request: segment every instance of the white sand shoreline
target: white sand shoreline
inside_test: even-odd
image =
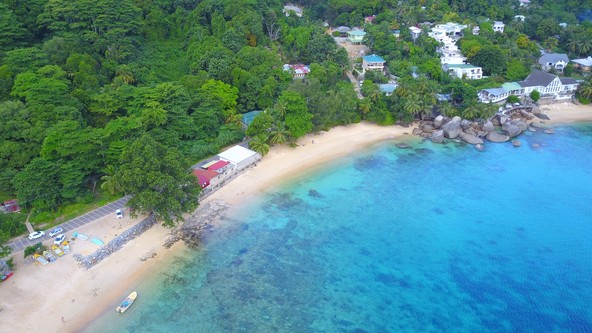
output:
[[[158,224],[127,244],[120,250],[89,270],[79,267],[70,254],[55,263],[45,266],[24,263],[21,252],[16,254],[17,271],[11,279],[0,285],[0,326],[2,332],[74,332],[82,329],[105,311],[111,311],[137,285],[139,281],[183,247],[180,242],[167,251],[162,245],[170,232]],[[307,173],[330,162],[378,143],[391,140],[409,141],[418,138],[411,135],[412,127],[406,128],[395,126],[382,127],[366,123],[341,126],[319,134],[310,134],[301,139],[298,147],[273,147],[258,165],[248,170],[203,201],[221,200],[235,207],[249,201],[270,188],[281,184],[303,173]],[[127,215],[123,220],[118,220],[113,216],[107,216],[76,230],[102,239],[107,242],[134,223]],[[553,124],[583,121],[592,121],[592,106],[560,104],[542,107],[542,111],[549,115]],[[73,253],[89,254],[97,248],[77,240],[73,245]],[[138,260],[149,252],[157,252],[156,258],[145,261]]]

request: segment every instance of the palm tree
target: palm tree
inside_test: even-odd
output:
[[[276,124],[270,133],[271,137],[270,138],[270,142],[272,145],[279,144],[284,144],[288,142],[289,132],[285,127],[285,124],[282,122]]]
[[[250,148],[258,153],[262,156],[266,155],[269,152],[270,148],[269,144],[267,144],[268,136],[264,135],[258,135],[251,140],[249,144]]]
[[[578,88],[578,92],[580,96],[584,98],[589,100],[592,99],[592,80],[589,76]]]
[[[457,114],[457,110],[456,108],[452,106],[452,104],[448,102],[445,102],[441,104],[438,107],[441,114],[447,117],[452,117]]]
[[[285,118],[287,106],[284,101],[278,101],[275,107],[276,110],[278,115],[280,118],[280,120],[284,120]]]
[[[111,165],[109,165],[104,169],[105,175],[101,177],[102,183],[100,186],[102,190],[106,191],[107,192],[112,195],[113,195],[121,191],[120,185],[116,182],[115,175],[116,171],[114,167]]]
[[[404,110],[407,115],[414,116],[419,113],[419,112],[422,108],[422,106],[419,101],[418,96],[414,94],[411,94],[406,100],[403,107]]]
[[[371,110],[372,106],[372,104],[369,98],[365,98],[359,102],[359,108],[362,114],[364,115],[368,114]]]
[[[468,120],[473,120],[477,118],[478,116],[479,111],[475,103],[474,103],[467,105],[462,112],[462,117]]]

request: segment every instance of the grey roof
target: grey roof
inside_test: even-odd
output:
[[[547,53],[546,53],[540,57],[538,61],[539,65],[546,65],[547,63],[551,63],[555,64],[560,61],[563,61],[567,63],[569,62],[569,58],[568,58],[567,54]]]
[[[350,31],[351,29],[348,27],[344,26],[340,26],[336,28],[335,27],[335,31],[337,31],[341,33],[346,33]]]
[[[488,89],[482,89],[491,95],[498,96],[502,95],[508,92],[505,89],[501,88],[490,88]]]
[[[551,83],[557,76],[540,70],[533,70],[529,76],[523,81],[516,82],[522,87],[545,86]]]
[[[560,78],[561,83],[564,85],[573,84],[577,84],[578,82],[578,81],[572,78],[564,77],[566,78]]]

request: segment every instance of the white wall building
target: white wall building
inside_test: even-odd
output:
[[[482,67],[475,66],[468,64],[444,64],[442,69],[451,75],[461,79],[481,79],[483,75]]]
[[[233,168],[237,171],[241,170],[255,163],[261,159],[261,155],[254,151],[237,145],[219,154],[218,155],[219,159],[228,162],[233,165]]]
[[[413,27],[409,27],[409,32],[410,30],[411,37],[413,40],[417,39],[420,35],[422,31],[423,30],[417,27],[411,26]]]
[[[494,32],[504,33],[505,24],[501,21],[494,21],[493,25],[492,27]]]

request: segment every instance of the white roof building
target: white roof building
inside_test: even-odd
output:
[[[431,37],[437,40],[440,44],[437,50],[441,57],[441,64],[463,64],[466,59],[461,53],[456,43],[457,37],[461,36],[463,28],[464,29],[468,27],[465,25],[450,22],[436,25],[428,34]]]
[[[494,32],[498,32],[502,33],[504,32],[505,24],[501,21],[494,21],[493,27]]]
[[[261,159],[261,155],[254,151],[244,147],[237,145],[219,154],[218,155],[219,159],[226,161],[233,165],[237,170],[243,169],[255,163]]]
[[[301,8],[291,4],[286,4],[283,8],[283,12],[284,12],[286,17],[290,16],[290,13],[293,12],[297,17],[301,17],[303,16],[303,12]]]

